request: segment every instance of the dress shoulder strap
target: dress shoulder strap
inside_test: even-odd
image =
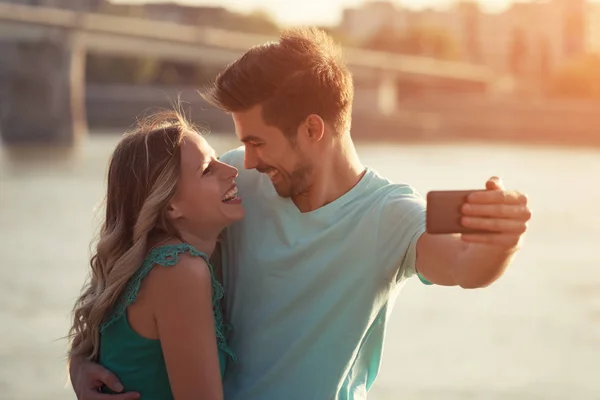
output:
[[[135,302],[143,279],[148,275],[155,265],[160,265],[166,267],[170,267],[176,265],[179,261],[179,256],[186,252],[193,256],[202,258],[208,266],[211,277],[213,314],[215,323],[216,333],[218,344],[218,348],[227,354],[231,359],[235,360],[236,358],[227,344],[226,338],[231,328],[230,324],[225,323],[222,312],[220,303],[224,295],[223,287],[216,278],[208,257],[205,253],[199,251],[189,244],[185,243],[166,245],[155,248],[150,251],[144,260],[141,266],[127,283],[126,287],[112,311],[101,326],[99,331],[102,333],[110,326],[121,318],[126,317],[126,308]]]

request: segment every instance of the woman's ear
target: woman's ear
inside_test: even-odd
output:
[[[175,220],[180,218],[183,216],[176,204],[175,202],[172,202],[168,205],[167,210],[167,215],[171,220]]]

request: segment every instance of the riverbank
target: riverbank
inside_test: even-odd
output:
[[[521,99],[468,94],[443,95],[439,94],[414,93],[400,98],[398,111],[390,116],[382,116],[369,109],[354,107],[352,134],[357,141],[381,141],[401,143],[455,143],[478,142],[502,144],[521,144],[586,147],[600,147],[600,103],[580,101],[555,101],[536,99]],[[118,85],[104,86],[87,85],[86,94],[87,119],[90,129],[113,130],[124,130],[134,122],[135,117],[159,107],[170,108],[180,98],[183,107],[195,122],[215,132],[233,132],[233,124],[227,115],[207,105],[194,88],[128,86]]]

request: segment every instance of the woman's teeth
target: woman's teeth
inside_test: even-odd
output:
[[[223,202],[228,202],[236,199],[238,194],[238,190],[237,186],[235,186],[231,189],[223,196],[222,201]]]

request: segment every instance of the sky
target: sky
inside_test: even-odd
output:
[[[262,10],[267,12],[279,22],[286,25],[316,24],[321,25],[335,25],[340,21],[342,10],[348,7],[354,7],[366,1],[363,0],[246,0],[111,0],[116,3],[134,3],[156,1],[164,2],[173,1],[184,4],[222,6],[235,11],[246,12],[257,10]],[[452,0],[391,0],[399,5],[414,8],[435,7],[435,8],[447,6],[452,3]],[[493,12],[501,10],[509,5],[512,0],[478,0],[484,10]]]

